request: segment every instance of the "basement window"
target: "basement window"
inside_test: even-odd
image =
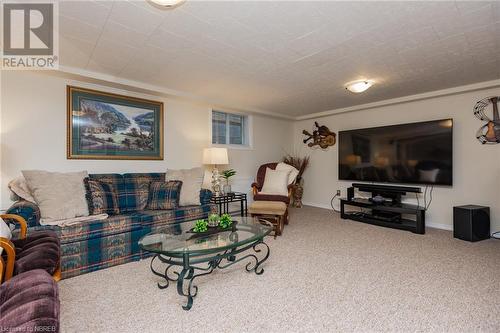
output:
[[[212,113],[212,144],[217,145],[232,145],[241,147],[250,146],[249,139],[249,117],[246,115],[230,113],[213,110]]]

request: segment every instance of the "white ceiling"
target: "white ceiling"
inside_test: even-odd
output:
[[[102,73],[188,93],[243,109],[256,109],[297,116],[500,78],[500,2],[334,2],[330,1],[288,2],[279,1],[215,2],[187,0],[183,5],[173,10],[157,9],[145,1],[65,1],[60,3],[60,65]],[[364,78],[376,80],[377,84],[363,94],[355,95],[343,89],[346,82]]]

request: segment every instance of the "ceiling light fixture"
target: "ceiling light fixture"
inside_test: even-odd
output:
[[[349,82],[346,86],[346,89],[354,93],[360,93],[365,91],[371,87],[374,83],[373,81],[369,80],[360,80],[362,81],[357,81],[350,83]]]
[[[154,5],[159,6],[166,8],[171,8],[176,7],[186,1],[187,0],[150,0],[148,1]]]

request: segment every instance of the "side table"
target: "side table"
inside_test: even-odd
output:
[[[211,199],[211,203],[218,205],[218,210],[219,214],[224,214],[226,213],[230,214],[235,212],[229,212],[229,204],[235,202],[240,202],[240,216],[247,216],[248,209],[247,206],[247,194],[240,192],[233,192],[231,193],[225,194],[217,196],[213,196]]]

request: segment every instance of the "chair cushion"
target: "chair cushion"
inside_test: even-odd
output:
[[[59,320],[60,308],[58,288],[57,285],[49,274],[42,270],[33,270],[28,272],[20,274],[0,285],[0,328],[8,332],[35,332],[49,329],[50,332],[59,332]]]
[[[288,196],[288,178],[291,171],[273,170],[269,168],[266,170],[266,174],[263,186],[261,192],[264,194],[277,195]]]
[[[116,215],[120,213],[120,209],[119,209],[117,192],[115,188],[112,184],[107,183],[96,180],[91,180],[86,177],[85,182],[87,189],[87,196],[92,216],[93,215],[103,214]]]
[[[285,214],[287,207],[285,203],[278,201],[254,201],[249,207],[250,214],[274,215],[281,216]]]
[[[165,210],[174,209],[178,207],[182,183],[182,181],[170,181],[166,182],[151,182],[150,186],[150,190],[148,202],[147,209],[154,210]]]
[[[18,239],[12,241],[16,249],[16,258],[14,266],[14,274],[17,275],[29,271],[37,269],[42,269],[51,275],[54,274],[59,266],[60,258],[60,242],[55,232],[49,230],[45,231],[38,231],[32,232],[24,239]]]
[[[275,170],[281,171],[285,171],[289,172],[288,180],[288,184],[286,185],[292,185],[295,181],[299,173],[299,169],[298,171],[294,166],[287,164],[283,162],[279,162],[281,163],[278,163]]]

